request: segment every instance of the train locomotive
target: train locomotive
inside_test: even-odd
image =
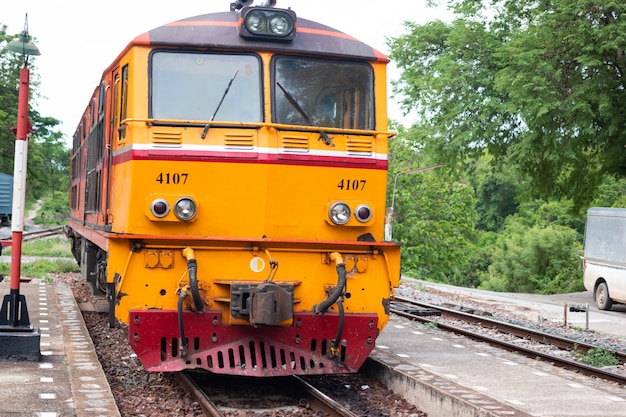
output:
[[[386,112],[386,57],[360,41],[324,25],[297,17],[294,10],[277,8],[274,1],[255,6],[248,0],[231,2],[230,10],[187,18],[158,27],[134,38],[103,73],[73,136],[68,234],[79,268],[93,291],[107,295],[110,326],[126,322],[129,342],[147,371],[167,372],[199,367],[214,373],[261,377],[356,372],[366,359],[388,320],[390,302],[400,279],[400,244],[384,240],[389,133]]]

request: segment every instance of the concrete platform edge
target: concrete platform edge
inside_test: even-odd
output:
[[[531,417],[531,415],[497,401],[478,392],[469,390],[466,388],[409,364],[375,351],[366,361],[359,371],[381,382],[389,389],[399,395],[425,413],[430,417],[500,417],[504,416]]]
[[[70,382],[75,403],[76,417],[120,417],[120,413],[108,383],[104,386],[99,382],[107,380],[90,337],[83,337],[88,334],[82,315],[70,289],[67,285],[59,283],[55,285],[56,294],[61,311],[66,353],[70,364],[69,369]]]

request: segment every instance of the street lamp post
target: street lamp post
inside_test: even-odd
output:
[[[428,166],[409,170],[396,173],[394,176],[392,192],[392,199],[391,204],[387,212],[384,234],[384,241],[392,241],[392,221],[394,213],[394,209],[396,188],[397,180],[400,175],[409,174],[435,169],[444,166],[444,164],[438,164],[436,165]]]
[[[28,33],[28,20],[26,15],[24,29],[19,40],[10,41],[6,46],[7,50],[21,54],[25,60],[20,72],[19,88],[15,150],[12,213],[12,252],[10,282],[10,294],[5,296],[0,313],[0,359],[21,360],[33,360],[38,361],[40,357],[40,332],[30,324],[26,302],[24,295],[20,295],[22,236],[23,232],[27,158],[27,143],[28,135],[32,130],[28,115],[28,108],[30,72],[28,68],[28,57],[40,55],[38,48],[30,42],[30,37]]]

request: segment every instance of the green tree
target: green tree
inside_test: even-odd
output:
[[[57,191],[68,192],[69,184],[69,155],[61,132],[56,129],[60,122],[55,118],[41,116],[36,109],[37,88],[39,84],[35,65],[32,59],[28,63],[30,74],[29,118],[34,130],[29,134],[28,143],[28,159],[26,189],[26,198],[30,201],[40,198],[47,193]],[[6,44],[19,36],[6,34],[6,26],[0,24],[0,172],[7,173],[13,176],[13,171],[15,148],[15,135],[12,130],[16,125],[17,119],[19,84],[19,73],[24,64],[24,58],[18,54],[6,50]]]
[[[501,229],[507,217],[517,212],[520,196],[526,188],[520,179],[520,175],[515,164],[504,165],[501,170],[494,170],[490,165],[491,158],[486,154],[476,162],[476,168],[468,173],[469,180],[476,191],[476,208],[479,218],[476,226],[478,230],[497,232]]]
[[[613,1],[569,0],[495,0],[488,2],[469,0],[450,0],[448,4],[455,13],[455,19],[449,23],[436,21],[421,25],[405,22],[407,33],[389,41],[390,55],[403,73],[393,90],[401,96],[404,110],[417,112],[421,117],[415,128],[426,138],[424,151],[445,163],[475,161],[486,149],[497,163],[514,161],[530,179],[534,190],[544,197],[570,197],[576,210],[591,202],[604,175],[623,175],[626,171],[626,111],[626,98],[623,74],[626,69],[626,3]]]
[[[389,198],[393,200],[394,215],[393,220],[393,238],[403,243],[402,254],[402,263],[403,273],[411,277],[460,285],[468,285],[466,278],[461,272],[466,262],[467,256],[474,234],[474,227],[477,217],[474,207],[475,203],[472,187],[468,183],[457,180],[451,169],[443,168],[433,171],[403,173],[409,170],[434,164],[426,158],[420,156],[417,143],[408,139],[402,129],[399,134],[390,144],[390,156],[392,163],[390,177]]]
[[[546,294],[579,291],[583,291],[581,263],[578,254],[582,248],[578,233],[573,229],[556,224],[550,224],[544,228],[536,225],[530,227],[515,219],[506,225],[506,232],[501,235],[496,245],[489,270],[489,278],[484,281],[481,286],[486,289],[509,292],[542,293]]]

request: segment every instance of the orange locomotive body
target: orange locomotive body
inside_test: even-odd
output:
[[[297,17],[293,10],[249,5],[250,1],[236,1],[228,12],[201,15],[164,25],[135,38],[103,74],[73,138],[69,233],[74,254],[93,290],[108,295],[110,324],[127,322],[130,343],[148,371],[175,371],[187,368],[203,368],[216,373],[262,376],[355,372],[367,358],[388,319],[389,304],[400,277],[399,244],[383,241],[387,176],[386,59],[367,45],[334,29]]]

